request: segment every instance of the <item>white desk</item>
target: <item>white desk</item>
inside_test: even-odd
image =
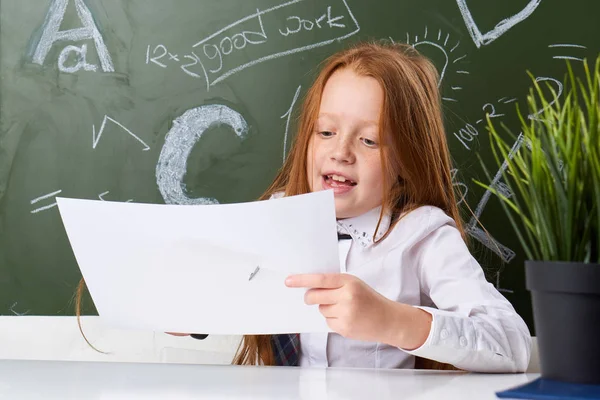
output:
[[[0,399],[59,399],[63,400],[74,399],[130,400],[147,399],[215,399],[308,399],[312,400],[337,399],[383,400],[388,399],[461,399],[496,399],[495,392],[538,378],[539,374],[474,374],[451,371],[324,369],[309,369],[289,367],[251,367],[172,364],[136,364],[124,363],[0,360]]]

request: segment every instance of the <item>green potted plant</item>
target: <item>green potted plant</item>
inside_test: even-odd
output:
[[[504,140],[488,118],[491,146],[498,166],[506,162],[503,179],[511,194],[477,182],[497,196],[526,254],[525,271],[526,287],[531,293],[535,329],[538,342],[542,377],[567,382],[600,384],[600,100],[600,56],[592,70],[584,60],[582,77],[577,77],[569,63],[562,96],[547,96],[535,79],[527,99],[530,114],[526,117],[517,110],[521,124],[521,132],[518,136],[504,128],[511,141]],[[511,153],[514,142],[520,140],[520,147]]]

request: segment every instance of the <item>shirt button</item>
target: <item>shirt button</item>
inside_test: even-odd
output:
[[[442,339],[446,339],[448,336],[448,331],[446,329],[442,329],[440,333],[441,340]]]
[[[462,336],[461,336],[459,341],[461,346],[466,347],[468,343],[466,338]]]

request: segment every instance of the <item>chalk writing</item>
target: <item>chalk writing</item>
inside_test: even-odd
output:
[[[479,228],[478,221],[494,190],[499,192],[509,197],[513,195],[506,184],[501,181],[502,177],[508,166],[508,162],[512,159],[523,143],[528,144],[521,132],[510,150],[507,159],[504,160],[500,168],[489,185],[490,189],[486,190],[479,202],[472,217],[467,226],[466,231],[473,237],[500,256],[502,260],[508,263],[514,258],[515,253],[511,250],[497,241],[490,235]],[[537,77],[535,82],[549,82],[557,84],[557,90],[552,92],[554,97],[547,107],[551,106],[559,99],[563,92],[563,87],[561,82],[553,78],[547,77]],[[544,111],[543,108],[527,116],[531,119],[536,119],[538,115]],[[515,99],[500,98],[500,102],[507,103],[515,101]],[[492,109],[495,116],[495,110]]]
[[[104,196],[108,195],[111,192],[109,191],[105,191],[105,192],[98,194],[98,198],[102,201],[107,201],[104,198]],[[133,200],[134,199],[129,199],[125,202],[132,202]]]
[[[453,60],[453,63],[455,63],[467,57],[468,56],[464,55],[462,56],[457,58]]]
[[[200,75],[188,69],[196,65],[200,66],[202,70],[204,78],[205,78],[207,91],[210,90],[210,84],[207,72],[199,56],[192,51],[191,53],[183,56],[184,59],[192,60],[192,62],[185,64],[183,64],[179,67],[188,75],[197,78],[201,77]]]
[[[311,9],[302,6],[303,0],[294,0],[263,10],[259,9],[254,13],[232,23],[194,44],[193,51],[180,57],[186,63],[179,66],[188,75],[195,78],[205,79],[207,90],[212,86],[245,69],[263,62],[341,41],[359,32],[360,28],[345,0],[332,0],[335,4],[326,6],[316,15],[307,15]],[[153,63],[163,68],[167,67],[166,57],[171,55],[173,59],[179,60],[179,56],[170,54],[165,45],[158,45],[152,50],[148,47],[146,53],[146,64]],[[293,40],[274,41],[280,47],[273,51],[271,47],[263,46],[273,35],[285,38],[293,36]],[[316,29],[329,37],[314,43],[314,33]],[[284,21],[285,28],[281,28],[281,21]],[[242,53],[244,57],[236,56],[237,53]]]
[[[463,145],[466,149],[471,150],[467,143],[473,141],[479,134],[478,130],[472,124],[468,123],[463,128],[459,129],[458,133],[453,131],[453,134]]]
[[[453,132],[453,134],[461,143],[467,150],[471,150],[469,143],[473,142],[476,137],[479,136],[479,132],[476,126],[485,122],[485,118],[481,118],[476,121],[475,125],[474,124],[467,123],[464,127],[460,128],[458,132]],[[502,117],[506,114],[501,114],[496,112],[496,107],[491,103],[486,103],[481,109],[486,112],[487,117],[491,119],[501,117]],[[513,99],[505,100],[508,98],[504,97],[497,101],[504,104],[512,102],[517,99]]]
[[[162,53],[157,56],[153,57],[150,57],[150,46],[149,44],[147,48],[146,59],[146,63],[147,65],[150,61],[157,65],[163,68],[166,68],[166,65],[158,61],[161,58],[167,55],[168,52],[165,46],[161,44],[158,44],[154,49],[152,54],[156,54],[158,51],[162,50]]]
[[[17,306],[18,302],[16,302],[12,304],[12,305],[9,309],[14,315],[18,316],[22,316],[26,315],[31,311],[29,310],[28,310],[24,312],[18,312],[14,310],[14,307]]]
[[[508,166],[508,162],[512,159],[523,143],[528,144],[521,132],[510,150],[506,160],[504,160],[500,168],[489,185],[490,189],[486,190],[479,202],[472,217],[467,226],[466,231],[473,237],[500,256],[502,260],[508,263],[514,258],[515,253],[497,241],[490,235],[479,228],[478,221],[494,190],[506,195],[512,195],[505,183],[501,182],[502,177]],[[550,82],[556,84],[558,89],[552,92],[554,99],[545,107],[548,107],[555,103],[561,96],[563,92],[563,87],[561,82],[553,78],[547,77],[537,77],[535,82]],[[543,108],[527,116],[531,119],[537,119],[537,116],[545,110]],[[506,103],[514,101],[514,99],[501,98],[502,102]]]
[[[31,205],[38,203],[39,201],[47,199],[53,197],[58,194],[62,192],[62,190],[58,190],[51,193],[49,193],[33,199],[30,202]],[[53,203],[45,206],[43,206],[35,209],[31,211],[32,214],[36,214],[36,213],[50,209],[57,206],[56,202]]]
[[[171,64],[177,64],[181,63],[180,68],[185,74],[195,78],[204,78],[207,83],[206,90],[210,90],[209,82],[207,72],[202,61],[198,55],[193,51],[188,54],[183,55],[180,61],[179,55],[169,52],[166,46],[162,44],[158,44],[152,48],[152,44],[147,46],[146,55],[146,64],[152,63],[162,68],[167,68]],[[203,75],[196,73],[191,68],[195,66],[199,66]]]
[[[460,44],[460,41],[456,41],[458,42],[454,45],[455,46],[451,48],[450,52],[455,52],[453,51],[457,49]],[[458,60],[453,61],[455,62]]]
[[[562,95],[563,91],[563,83],[558,80],[554,78],[548,77],[538,77],[534,80],[537,82],[549,82],[553,83],[557,86],[557,90],[553,93],[555,98],[545,107],[532,114],[528,115],[529,120],[530,119],[542,121],[538,117],[544,110],[552,106],[558,99]]]
[[[490,119],[495,118],[501,117],[505,115],[506,114],[497,114],[495,109],[494,105],[490,103],[486,103],[483,107],[483,110],[486,111],[486,114]]]
[[[557,48],[576,49],[586,49],[587,47],[585,46],[573,44],[554,44],[547,46],[550,48]],[[554,56],[551,58],[556,59],[563,59],[570,60],[583,61],[583,59],[584,58],[567,55],[557,55],[559,56]]]
[[[245,139],[248,132],[248,126],[243,116],[236,111],[224,105],[217,105],[213,104],[199,107],[189,110],[175,120],[172,127],[165,137],[165,143],[161,151],[156,168],[157,185],[166,204],[214,204],[219,202],[213,198],[191,198],[186,195],[183,181],[187,168],[187,160],[193,148],[205,131],[214,126],[223,125],[229,125],[241,140]]]
[[[490,233],[483,230],[478,226],[472,224],[468,224],[466,228],[466,232],[472,237],[477,240],[500,257],[503,261],[507,263],[511,261],[515,256],[515,252],[495,239]]]
[[[494,177],[490,185],[489,186],[494,189],[501,179],[503,174],[506,169],[508,165],[508,161],[511,160],[519,149],[523,141],[523,135],[520,133],[516,141],[513,145],[508,155],[507,160],[504,161],[499,170]],[[487,190],[484,194],[477,207],[475,211],[474,216],[471,220],[471,224],[476,224],[475,217],[479,218],[492,193],[491,190]]]
[[[471,219],[468,224],[466,229],[467,233],[479,241],[502,258],[503,262],[510,262],[515,256],[515,252],[503,245],[496,240],[488,233],[482,230],[478,225],[478,221],[494,190],[506,195],[513,196],[505,183],[501,181],[504,173],[508,166],[508,162],[512,159],[521,146],[525,141],[521,132],[508,154],[508,157],[503,162],[500,168],[489,185],[490,189],[486,190],[479,202]],[[487,103],[483,108],[488,112],[488,117],[493,118],[502,116],[505,114],[496,114],[495,108],[491,103]],[[511,103],[517,99],[503,97],[497,101],[501,103]],[[562,93],[562,89],[557,92],[554,92],[555,98],[552,103],[554,103]],[[542,78],[536,78],[536,81],[555,80],[552,78],[540,77]],[[528,117],[533,118],[544,110],[539,110]],[[483,122],[483,120],[479,120],[478,123]]]
[[[448,33],[441,43],[442,31],[438,30],[437,42],[433,39],[428,39],[428,30],[426,26],[424,35],[421,41],[418,36],[415,36],[414,41],[411,43],[409,34],[407,32],[407,44],[411,44],[413,48],[422,47],[428,47],[433,49],[443,57],[443,64],[441,67],[439,72],[440,76],[438,84],[439,88],[448,72],[448,67],[453,65],[467,58],[466,54],[457,57],[451,56],[452,52],[457,49],[460,43],[459,41],[450,49],[446,48],[450,36]],[[456,98],[445,96],[441,100],[452,102],[457,102]],[[463,88],[460,86],[451,86],[451,90],[455,91]],[[423,49],[418,50],[424,53]],[[457,71],[455,72],[459,73],[461,72]]]
[[[297,44],[303,40],[295,36],[294,42],[289,42],[293,47],[271,53],[267,48],[258,45],[268,42],[269,30],[270,25],[278,26],[281,20],[286,21],[295,8],[292,19],[299,18],[303,21],[322,21],[323,14],[315,18],[305,17],[301,18],[298,16],[306,13],[306,8],[297,6],[303,0],[294,0],[268,9],[263,11],[259,10],[255,13],[231,24],[226,27],[194,44],[194,48],[202,46],[202,51],[200,57],[207,57],[202,64],[209,65],[209,87],[246,68],[268,60],[326,45],[347,38],[361,30],[345,0],[340,0],[344,7],[337,7],[346,12],[348,19],[352,24],[352,30],[339,35],[337,30],[344,30],[347,26],[338,22],[346,17],[338,14],[332,18],[332,7],[328,6],[326,12],[328,23],[317,29],[329,28],[333,38],[315,43],[307,42],[314,38],[312,34],[306,36],[307,45],[301,46]],[[226,56],[237,50],[243,49],[249,45],[253,46],[246,51],[267,52],[271,54],[257,55],[252,61],[236,66],[227,63]],[[241,30],[243,24],[251,21],[255,25],[251,31]],[[311,25],[307,23],[300,24],[302,30],[312,30]],[[283,34],[278,28],[277,32],[282,36],[290,35],[286,30]],[[296,36],[299,32],[294,32]]]
[[[514,290],[507,289],[500,286],[500,279],[502,270],[499,270],[496,274],[496,281],[495,286],[498,291],[506,293],[514,293]]]
[[[457,201],[457,205],[459,205],[465,201],[466,201],[466,196],[468,192],[468,188],[467,185],[457,180],[458,170],[459,169],[452,169],[451,172],[452,183],[458,198]]]
[[[87,51],[87,46],[88,45],[84,44],[80,47],[70,45],[64,48],[60,54],[58,60],[58,66],[60,71],[68,73],[74,73],[82,69],[86,71],[96,71],[98,66],[91,64],[87,63],[86,59]],[[74,52],[78,54],[77,63],[73,66],[69,67],[65,65],[66,62],[71,52]]]
[[[498,182],[496,185],[496,189],[499,194],[507,198],[509,198],[513,196],[513,194],[509,186],[503,182]]]
[[[107,120],[113,123],[121,128],[127,133],[134,138],[139,142],[144,145],[143,151],[147,151],[151,148],[141,139],[120,123],[112,118],[105,115],[104,117],[97,136],[96,135],[95,125],[93,125],[93,129],[92,131],[93,135],[92,140],[92,148],[95,149],[104,131]]]
[[[85,4],[83,0],[74,0],[77,13],[83,27],[63,31],[59,31],[69,0],[52,0],[47,13],[42,30],[42,33],[36,46],[32,59],[33,63],[43,65],[48,53],[55,42],[64,41],[79,41],[93,39],[103,72],[110,72],[114,71],[113,63],[102,36],[97,28],[92,15],[89,9]],[[88,64],[86,60],[87,47],[84,45],[78,47],[70,45],[64,48],[60,54],[58,62],[59,69],[63,72],[72,73],[82,69],[89,71],[96,71],[97,66]],[[65,62],[71,52],[77,52],[79,55],[77,64],[72,67],[66,67]]]
[[[314,19],[314,23],[312,20],[303,19],[297,16],[291,16],[286,19],[286,21],[292,21],[292,29],[288,25],[285,30],[287,31],[279,30],[280,34],[284,36],[288,36],[291,34],[295,34],[303,30],[310,31],[316,26],[319,30],[324,26],[320,24],[325,20],[326,24],[331,28],[337,27],[338,28],[346,28],[345,24],[338,22],[344,19],[344,16],[332,17],[331,12],[331,6],[327,6],[327,13],[320,16]],[[297,26],[294,25],[297,23]]]
[[[518,13],[502,20],[491,30],[482,35],[466,3],[466,0],[456,0],[459,8],[471,37],[478,48],[484,45],[488,45],[505,33],[517,24],[528,18],[535,10],[538,7],[542,0],[530,0],[528,4]]]
[[[289,129],[289,125],[293,109],[294,106],[299,96],[301,88],[299,85],[295,93],[291,104],[288,110],[280,117],[281,119],[286,118],[285,133],[284,137],[283,150],[283,162],[285,162],[287,150],[287,142]]]

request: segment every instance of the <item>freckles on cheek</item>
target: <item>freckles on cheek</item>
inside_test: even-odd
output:
[[[318,190],[319,183],[316,175],[316,171],[318,171],[315,159],[314,144],[314,140],[312,137],[309,142],[308,147],[306,162],[306,176],[308,181],[308,185],[311,192]]]

